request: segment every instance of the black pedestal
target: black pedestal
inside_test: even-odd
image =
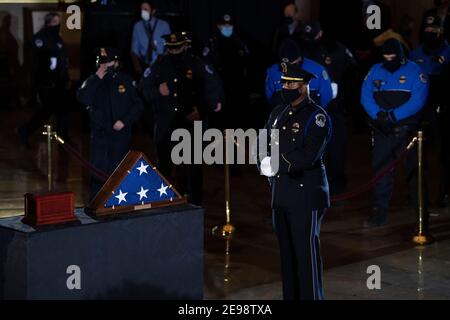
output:
[[[188,205],[174,207],[150,210],[101,220],[95,220],[79,211],[77,215],[81,221],[81,225],[69,225],[36,230],[21,223],[21,217],[0,219],[0,299],[203,299],[203,209]],[[77,274],[80,274],[81,289],[68,289],[77,283]],[[73,272],[79,267],[79,272]]]

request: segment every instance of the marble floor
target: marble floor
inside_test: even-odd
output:
[[[389,224],[385,227],[373,230],[362,229],[362,224],[371,210],[371,192],[341,204],[328,211],[323,223],[321,238],[325,275],[325,294],[327,299],[450,299],[450,213],[449,209],[431,209],[430,230],[437,242],[425,248],[412,246],[411,238],[416,228],[416,212],[408,206],[406,191],[401,168],[396,175],[396,186],[389,215]],[[268,221],[270,217],[270,195],[266,180],[260,176],[253,167],[242,167],[241,175],[231,177],[231,199],[232,221],[237,231],[230,240],[212,234],[212,227],[223,224],[225,219],[223,177],[223,168],[212,166],[204,169],[205,247],[205,299],[281,299],[281,289],[277,242]],[[32,140],[32,149],[22,150],[13,129],[29,117],[28,112],[1,112],[0,119],[0,217],[23,214],[23,193],[36,192],[47,189],[46,170],[46,149],[45,138],[37,133]],[[60,190],[72,190],[75,194],[77,208],[86,205],[88,175],[75,160],[69,157],[58,147],[54,151],[55,175],[55,189]],[[350,136],[347,166],[349,189],[353,190],[371,178],[369,136],[364,134]],[[88,157],[87,135],[77,115],[73,115],[73,130],[72,134],[79,150]],[[368,276],[366,270],[369,265],[378,265],[381,270],[381,290],[368,290],[366,284]],[[430,152],[429,176],[430,194],[436,194],[437,174],[434,153]],[[132,148],[143,151],[152,157],[151,140],[138,133]]]

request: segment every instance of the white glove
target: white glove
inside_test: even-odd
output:
[[[337,96],[339,91],[338,86],[338,84],[333,82],[331,85],[332,87],[333,94],[333,98],[334,100]]]
[[[265,157],[261,162],[261,167],[260,165],[261,172],[264,176],[268,177],[272,177],[276,174],[273,170],[271,166],[271,158],[269,157]]]
[[[57,65],[57,58],[55,57],[51,57],[50,60],[51,64],[50,65],[50,70],[54,71],[56,69]]]

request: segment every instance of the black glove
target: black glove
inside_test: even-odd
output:
[[[389,133],[392,129],[397,121],[396,120],[394,115],[392,111],[390,112],[382,111],[378,113],[377,112],[377,117],[376,122],[378,127],[385,133]]]

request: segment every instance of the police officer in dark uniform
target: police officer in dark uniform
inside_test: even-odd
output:
[[[77,93],[78,100],[87,108],[90,118],[91,133],[90,137],[91,161],[92,165],[108,174],[113,172],[128,152],[132,133],[132,125],[137,121],[143,110],[143,105],[132,78],[128,75],[120,71],[118,50],[111,48],[99,48],[97,55],[98,70],[85,81]],[[103,182],[92,176],[91,183],[90,198],[93,199],[102,186]]]
[[[447,91],[448,87],[450,72],[450,46],[443,36],[442,22],[439,16],[433,15],[425,16],[423,35],[424,42],[410,53],[410,60],[415,61],[430,78],[430,91],[425,116],[425,121],[431,125],[431,131],[439,147],[440,164],[441,168],[440,181],[438,196],[436,203],[438,207],[443,207],[449,205],[450,171],[450,114],[449,109],[450,105]]]
[[[326,108],[332,120],[333,124],[333,133],[327,153],[329,158],[328,169],[331,194],[338,194],[344,192],[346,188],[345,163],[346,163],[346,132],[345,105],[351,102],[351,97],[355,95],[351,91],[355,86],[354,81],[356,62],[350,50],[342,44],[332,39],[331,36],[324,34],[319,22],[314,22],[303,25],[303,35],[304,55],[325,67],[329,75],[332,82],[333,94],[333,99]]]
[[[40,107],[26,125],[19,128],[18,133],[22,143],[28,147],[29,145],[29,138],[37,129],[42,127],[47,120],[54,114],[57,122],[57,131],[62,138],[68,140],[68,122],[69,124],[67,105],[64,101],[69,83],[68,67],[69,67],[65,45],[60,35],[60,18],[59,14],[51,12],[45,16],[45,26],[39,32],[34,35],[32,44],[33,56],[32,82],[33,94],[33,99],[37,98],[40,103]]]
[[[216,34],[212,37],[204,48],[202,55],[206,62],[214,67],[222,79],[225,93],[225,101],[223,107],[223,113],[215,119],[214,125],[222,129],[229,128],[242,128],[245,120],[246,110],[249,107],[247,84],[246,78],[247,74],[247,60],[249,52],[247,47],[237,34],[235,28],[233,20],[229,14],[225,14],[217,23]]]
[[[376,172],[380,171],[396,158],[401,151],[407,146],[416,132],[422,115],[422,110],[426,102],[428,94],[428,78],[417,64],[407,59],[404,53],[401,43],[395,39],[388,39],[383,47],[383,53],[384,61],[372,67],[363,83],[361,102],[370,119],[373,129],[373,165]],[[383,226],[386,222],[388,209],[393,187],[394,172],[392,172],[380,180],[375,189],[375,205],[372,215],[365,223],[365,227],[376,227]],[[417,154],[416,150],[411,150],[405,162],[405,171],[408,182],[410,198],[413,206],[417,208]]]
[[[269,178],[272,189],[272,202],[274,226],[280,246],[283,289],[284,299],[291,300],[297,299],[308,300],[323,299],[322,265],[319,236],[321,223],[325,210],[330,207],[328,183],[323,158],[326,147],[331,135],[331,121],[326,111],[314,102],[309,96],[307,86],[313,75],[303,70],[297,65],[282,63],[283,73],[282,77],[283,87],[282,92],[284,103],[273,110],[266,127],[271,137],[270,141],[279,147],[279,156],[274,154],[273,149],[266,155],[259,153],[261,173]],[[273,161],[274,157],[278,158],[279,166]]]
[[[172,149],[175,144],[171,140],[172,131],[180,128],[187,129],[192,133],[195,121],[203,121],[203,130],[207,125],[208,116],[212,111],[217,112],[222,110],[223,93],[220,79],[212,66],[205,64],[200,58],[195,56],[188,50],[189,40],[185,33],[173,33],[165,36],[167,53],[158,60],[148,72],[143,91],[149,90],[147,96],[154,100],[155,128],[154,135],[157,149],[159,169],[167,177],[171,176],[173,165],[171,154]],[[191,203],[202,204],[202,165],[183,164],[176,167],[176,174],[180,189],[188,198]]]

